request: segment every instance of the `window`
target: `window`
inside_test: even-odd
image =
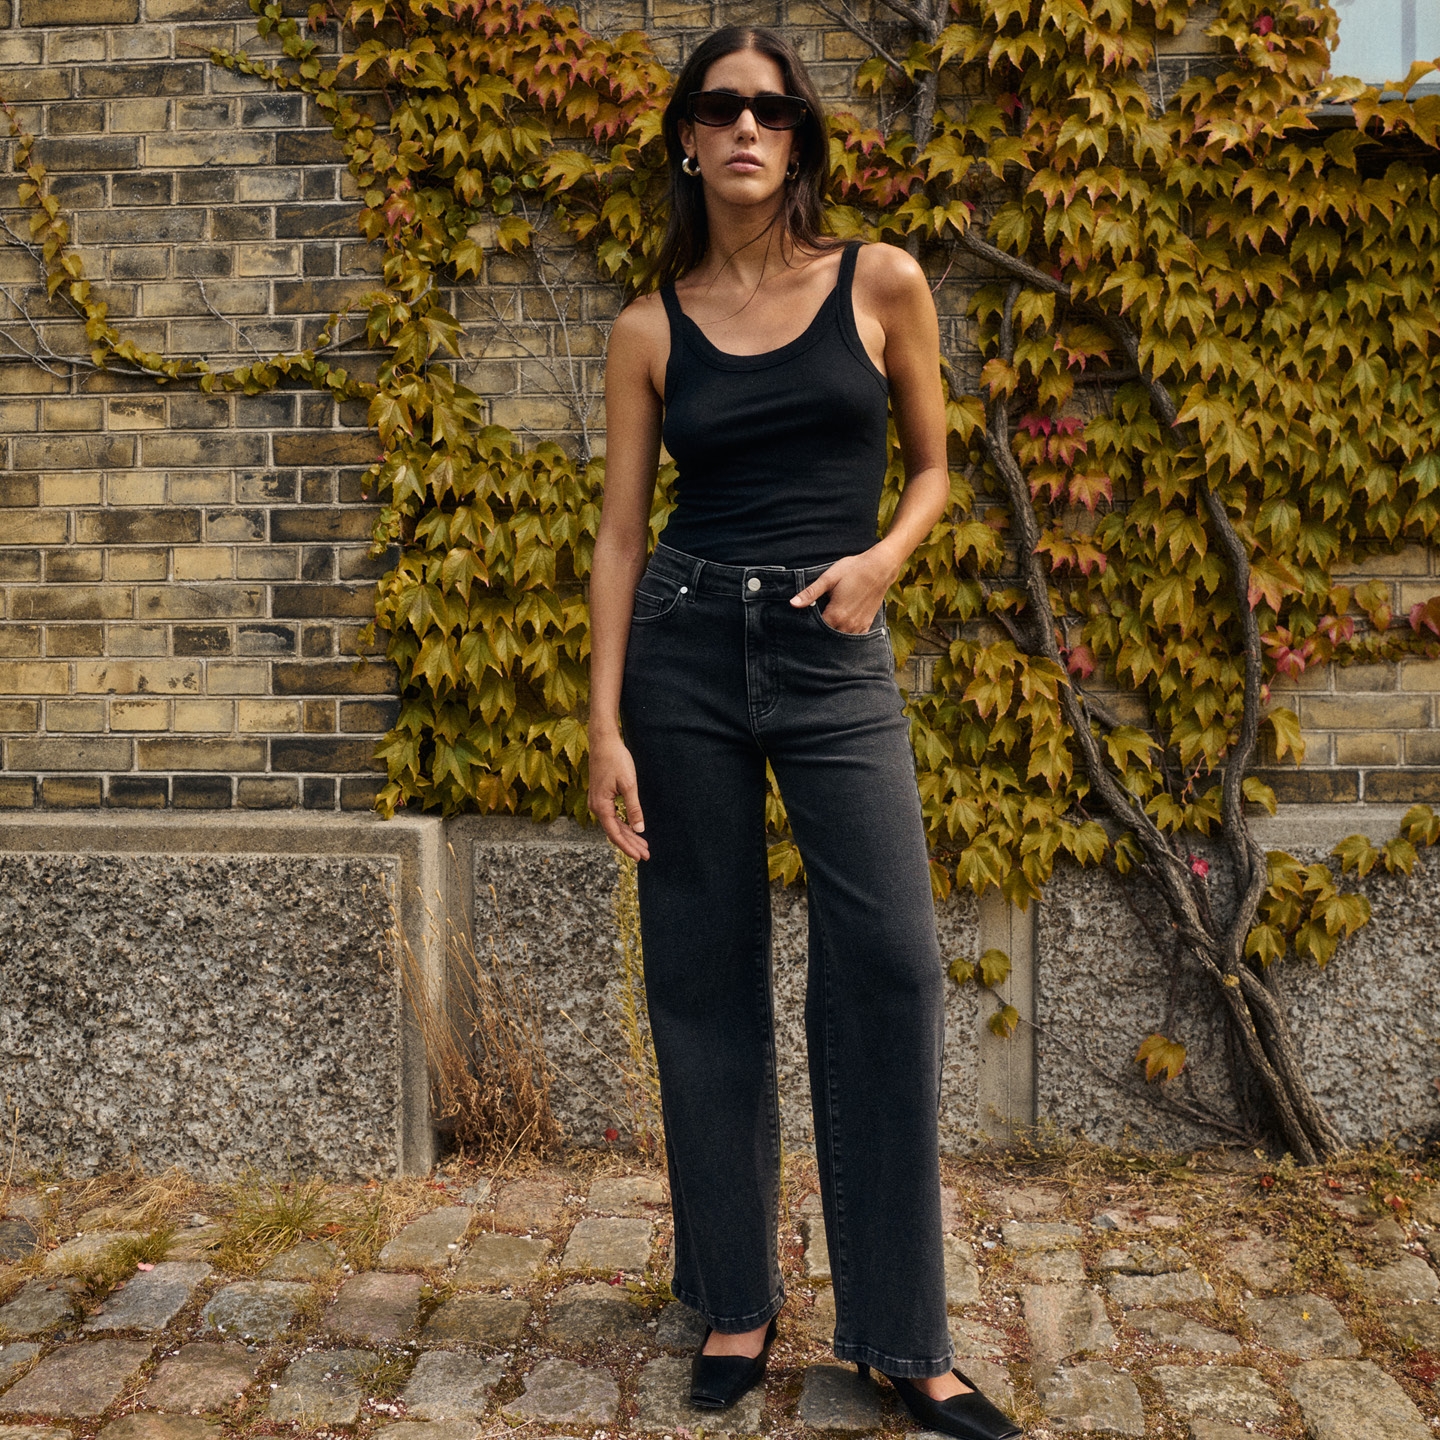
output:
[[[1402,80],[1414,61],[1440,58],[1440,0],[1333,0],[1339,17],[1338,40],[1332,64],[1332,73],[1337,76],[1354,76],[1371,83]]]

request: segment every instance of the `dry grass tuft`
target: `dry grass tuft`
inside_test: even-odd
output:
[[[97,1257],[74,1267],[70,1273],[81,1282],[92,1297],[101,1298],[107,1294],[121,1281],[129,1278],[141,1263],[155,1264],[163,1261],[173,1238],[173,1227],[163,1226],[139,1237],[119,1239],[111,1244]]]
[[[261,1179],[258,1175],[248,1174],[230,1189],[231,1210],[217,1254],[217,1262],[223,1269],[239,1273],[251,1273],[271,1258],[305,1239],[322,1234],[333,1221],[326,1183],[318,1178],[287,1182]]]
[[[450,1130],[464,1155],[482,1164],[555,1155],[563,1138],[549,1098],[554,1075],[545,1053],[538,1007],[528,984],[512,970],[501,954],[504,937],[493,886],[490,899],[497,910],[497,926],[486,955],[479,955],[469,929],[447,913],[443,918],[449,994],[436,995],[409,942],[393,899],[391,934],[404,993],[421,1032],[430,1071],[432,1110],[438,1128]]]
[[[636,1149],[647,1158],[659,1159],[664,1153],[660,1087],[656,1060],[648,1026],[643,969],[636,862],[622,855],[618,859],[619,876],[612,909],[622,952],[622,999],[620,1027],[628,1051],[629,1065],[620,1067],[631,1117],[631,1136]]]

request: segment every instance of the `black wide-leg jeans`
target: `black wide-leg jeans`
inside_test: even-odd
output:
[[[943,1038],[942,975],[914,763],[883,614],[870,632],[854,636],[826,626],[819,605],[797,610],[788,600],[824,570],[716,565],[660,545],[638,587],[622,690],[622,724],[634,760],[651,858],[638,866],[644,973],[660,1079],[675,1228],[673,1292],[720,1332],[744,1332],[770,1320],[785,1299],[777,1255],[780,1141],[773,1026],[765,805],[767,760],[774,770],[806,870],[810,934],[806,1026],[822,1204],[836,1300],[835,1355],[908,1379],[946,1373],[952,1360],[946,1318],[938,1146],[938,1097]]]

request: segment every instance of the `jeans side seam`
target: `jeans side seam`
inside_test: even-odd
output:
[[[829,1136],[830,1186],[835,1223],[836,1244],[830,1258],[833,1288],[837,1298],[837,1327],[840,1308],[839,1297],[847,1292],[845,1244],[843,1233],[843,1209],[838,1118],[839,1108],[835,1091],[834,1058],[836,1039],[832,1018],[832,990],[830,966],[830,949],[820,908],[817,904],[812,907],[812,917],[819,936],[822,961],[820,968],[821,975],[825,1032],[824,1068],[825,1094]]]
[[[770,1136],[770,1147],[775,1182],[773,1223],[767,1225],[767,1248],[773,1252],[779,1213],[779,1189],[781,1182],[778,1083],[774,1028],[773,993],[770,963],[770,928],[768,867],[765,842],[762,832],[756,874],[755,934],[758,946],[757,968],[767,1040],[766,1060],[767,1076],[767,1108]],[[772,1272],[783,1301],[784,1285],[779,1269],[778,1254],[774,1254]]]

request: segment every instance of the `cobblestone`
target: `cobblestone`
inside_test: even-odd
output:
[[[657,1178],[646,1176],[628,1176],[624,1177],[603,1177],[591,1183],[586,1209],[602,1215],[648,1217],[665,1204],[667,1197],[664,1183]]]
[[[1244,1366],[1209,1365],[1205,1366],[1157,1366],[1149,1372],[1160,1385],[1168,1402],[1185,1416],[1230,1421],[1265,1423],[1283,1418],[1283,1409],[1258,1371]]]
[[[1125,1312],[1125,1325],[1140,1331],[1157,1341],[1201,1353],[1238,1354],[1242,1347],[1236,1338],[1219,1331],[1211,1329],[1183,1315],[1163,1309],[1144,1309]]]
[[[73,1316],[77,1308],[73,1293],[73,1286],[65,1281],[36,1279],[29,1282],[0,1310],[0,1333],[25,1336],[45,1333],[63,1324]]]
[[[1060,1369],[1041,1381],[1037,1388],[1047,1418],[1065,1428],[1142,1438],[1145,1433],[1144,1411],[1138,1389],[1130,1377],[1101,1362],[1088,1362]]]
[[[326,1328],[333,1334],[368,1343],[396,1341],[413,1327],[418,1316],[422,1277],[414,1274],[365,1273],[346,1279],[326,1313]]]
[[[1267,1237],[1253,1234],[1226,1248],[1225,1257],[1227,1265],[1255,1292],[1267,1292],[1282,1288],[1290,1282],[1292,1267],[1288,1247]]]
[[[310,1287],[305,1284],[275,1281],[241,1281],[223,1288],[208,1301],[202,1312],[203,1323],[219,1333],[243,1339],[272,1340],[287,1329],[310,1294]]]
[[[653,1236],[653,1223],[647,1219],[592,1217],[580,1220],[574,1227],[561,1260],[562,1268],[569,1271],[641,1272],[648,1264]]]
[[[197,1214],[187,1230],[203,1239],[202,1257],[141,1269],[97,1305],[74,1277],[11,1277],[1,1315],[41,1324],[31,1338],[9,1332],[0,1349],[0,1414],[34,1424],[0,1426],[0,1440],[223,1440],[256,1422],[316,1429],[357,1425],[375,1440],[477,1440],[510,1422],[535,1422],[567,1440],[605,1427],[615,1440],[638,1435],[850,1434],[873,1437],[904,1417],[888,1388],[827,1357],[836,1319],[817,1193],[808,1185],[781,1224],[788,1300],[768,1380],[730,1413],[694,1412],[687,1403],[690,1355],[705,1331],[699,1316],[677,1300],[660,1305],[651,1284],[664,1278],[663,1255],[643,1266],[670,1229],[659,1175],[603,1176],[586,1188],[571,1173],[543,1171],[499,1187],[509,1229],[492,1230],[484,1187],[466,1186],[483,1230],[467,1242],[472,1207],[442,1204],[392,1235],[373,1268],[347,1273],[358,1252],[322,1237],[276,1255],[253,1281],[217,1273],[223,1225]],[[1034,1435],[1085,1433],[1220,1440],[1298,1433],[1297,1406],[1310,1440],[1417,1440],[1440,1410],[1429,1384],[1431,1355],[1440,1352],[1440,1303],[1422,1297],[1440,1292],[1420,1247],[1431,1234],[1410,1219],[1401,1230],[1408,1248],[1366,1243],[1356,1216],[1326,1217],[1339,1259],[1365,1295],[1294,1293],[1293,1259],[1278,1239],[1216,1221],[1217,1229],[1172,1234],[1170,1209],[1125,1201],[1082,1221],[1070,1197],[1043,1186],[992,1187],[982,1202],[962,1186],[947,1197],[946,1288],[958,1368],[1003,1409],[1027,1415]],[[1238,1281],[1248,1324],[1240,1334],[1228,1322]],[[643,1285],[617,1283],[624,1259],[647,1273]],[[126,1223],[115,1202],[86,1223]],[[549,1212],[554,1221],[541,1236],[515,1234]],[[71,1249],[69,1263],[83,1269],[96,1253]],[[218,1286],[197,1318],[195,1296]]]
[[[446,1300],[428,1319],[422,1331],[422,1342],[439,1344],[454,1342],[500,1348],[514,1342],[522,1331],[531,1308],[527,1301],[483,1294],[465,1294]]]
[[[433,1351],[421,1355],[401,1397],[409,1414],[423,1420],[439,1421],[463,1419],[477,1419],[484,1414],[490,1393],[505,1374],[505,1366],[495,1360],[442,1351]]]
[[[1101,1296],[1083,1285],[1027,1285],[1022,1288],[1025,1320],[1035,1365],[1044,1371],[1078,1352],[1108,1350],[1117,1344],[1115,1333],[1109,1322]]]
[[[151,1271],[138,1273],[127,1282],[124,1289],[113,1293],[83,1326],[86,1332],[129,1330],[155,1331],[163,1329],[189,1301],[197,1286],[212,1273],[210,1264],[198,1261],[182,1262],[167,1261],[157,1264]]]
[[[212,1413],[225,1409],[246,1392],[253,1382],[259,1358],[241,1345],[230,1343],[200,1342],[186,1345],[158,1366],[145,1392],[145,1403],[161,1411]]]
[[[333,1245],[322,1241],[304,1241],[270,1260],[259,1273],[258,1279],[266,1280],[300,1282],[326,1278],[341,1265],[338,1253]]]
[[[304,1352],[287,1366],[270,1397],[267,1413],[271,1420],[296,1422],[303,1426],[352,1425],[358,1420],[363,1393],[357,1377],[372,1367],[380,1357],[375,1352],[361,1349]]]
[[[534,1229],[548,1229],[558,1222],[564,1206],[565,1188],[561,1183],[520,1179],[507,1185],[498,1194],[493,1217],[496,1228],[526,1231]]]
[[[1118,1303],[1128,1308],[1154,1307],[1195,1302],[1214,1299],[1214,1292],[1208,1281],[1196,1270],[1154,1275],[1114,1275],[1106,1282],[1108,1292]]]
[[[1321,1360],[1299,1365],[1289,1379],[1289,1387],[1300,1406],[1311,1440],[1423,1440],[1432,1433],[1415,1406],[1396,1382],[1370,1361]]]
[[[624,1343],[633,1345],[649,1339],[646,1312],[617,1287],[602,1283],[572,1285],[561,1291],[552,1304],[552,1318],[546,1330],[546,1338],[568,1346],[601,1343]]]
[[[82,1419],[101,1415],[150,1355],[153,1347],[147,1342],[108,1339],[69,1345],[48,1354],[0,1398],[0,1414],[43,1414],[57,1417]]]
[[[456,1286],[462,1288],[496,1287],[526,1282],[533,1279],[548,1259],[553,1248],[549,1240],[500,1234],[483,1234],[477,1238],[457,1266],[453,1279]]]
[[[38,1243],[39,1233],[31,1222],[22,1218],[0,1219],[0,1263],[22,1259],[32,1254]]]
[[[40,1344],[33,1342],[13,1342],[6,1344],[0,1344],[0,1390],[18,1376],[25,1367],[38,1356],[41,1350]]]
[[[758,1385],[726,1411],[701,1410],[689,1405],[690,1360],[665,1356],[650,1362],[642,1370],[639,1385],[638,1428],[647,1431],[671,1431],[683,1427],[693,1432],[703,1429],[707,1435],[754,1434],[760,1431],[765,1387]]]
[[[221,1430],[218,1424],[193,1417],[135,1412],[113,1421],[103,1427],[99,1433],[103,1440],[219,1440]]]
[[[841,1431],[864,1431],[878,1428],[883,1423],[883,1409],[874,1383],[860,1377],[855,1368],[827,1364],[810,1366],[805,1372],[798,1407],[799,1418],[812,1428]]]
[[[542,1362],[526,1377],[524,1393],[504,1409],[523,1418],[551,1424],[611,1424],[614,1420],[619,1406],[619,1387],[612,1372],[598,1367],[585,1367],[567,1360],[551,1359]],[[642,1417],[644,1411],[645,1391],[642,1377],[641,1394]],[[688,1376],[688,1362],[669,1362],[684,1365]]]
[[[1417,1255],[1403,1255],[1392,1263],[1374,1268],[1349,1267],[1349,1273],[1357,1285],[1370,1299],[1382,1304],[1413,1304],[1435,1300],[1440,1294],[1440,1281],[1433,1270]]]
[[[472,1213],[468,1207],[445,1207],[425,1214],[408,1225],[382,1248],[377,1265],[380,1270],[401,1271],[442,1267],[455,1258],[459,1245],[469,1225]]]
[[[1360,1354],[1359,1342],[1349,1330],[1333,1304],[1322,1297],[1307,1293],[1246,1302],[1246,1311],[1255,1324],[1262,1342],[1283,1353],[1304,1360],[1354,1357]]]

